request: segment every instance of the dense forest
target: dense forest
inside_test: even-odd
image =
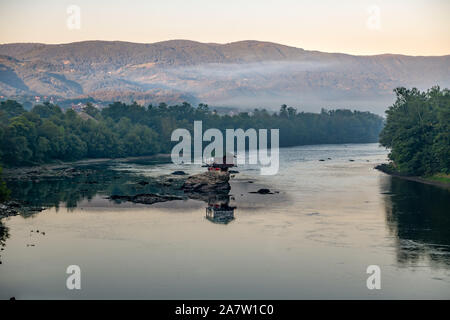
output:
[[[397,88],[395,92],[397,97],[396,101],[386,112],[387,117],[385,126],[380,135],[380,143],[390,149],[389,157],[392,161],[392,169],[399,173],[410,175],[427,176],[439,173],[450,174],[450,91],[446,89],[442,90],[438,87],[434,87],[424,93],[416,89]]]
[[[251,112],[244,112],[234,115],[219,115],[204,104],[194,107],[187,103],[179,105],[169,106],[163,103],[156,106],[151,105],[144,107],[137,104],[127,104],[116,102],[101,110],[88,104],[80,114],[70,109],[64,112],[59,106],[46,103],[35,106],[28,112],[16,101],[8,100],[0,104],[0,160],[3,166],[18,166],[44,163],[56,160],[75,160],[87,158],[137,156],[161,153],[169,153],[176,142],[171,142],[171,132],[177,128],[186,128],[192,132],[194,120],[203,120],[203,129],[216,128],[223,130],[227,128],[268,128],[280,128],[280,146],[290,146],[310,144],[377,142],[384,120],[373,113],[345,110],[323,111],[319,113],[303,113],[285,105],[276,113],[256,109]]]

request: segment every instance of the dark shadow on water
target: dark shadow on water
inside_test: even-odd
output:
[[[4,249],[6,245],[6,241],[9,237],[9,230],[2,222],[2,220],[0,220],[0,263],[2,263],[2,254]]]
[[[393,177],[389,177],[382,184],[382,192],[385,198],[386,222],[390,232],[396,239],[397,261],[399,265],[416,265],[424,259],[430,261],[431,267],[450,267],[450,192],[446,189]]]

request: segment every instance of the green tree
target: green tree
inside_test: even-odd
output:
[[[185,128],[193,132],[193,121],[203,120],[203,129],[218,128],[223,132],[229,128],[280,129],[280,147],[309,144],[326,143],[343,143],[376,142],[384,119],[371,113],[346,110],[323,110],[320,114],[299,112],[295,108],[282,105],[278,113],[256,109],[251,112],[242,112],[231,115],[220,115],[204,104],[195,107],[186,102],[175,105],[160,104],[156,107],[149,105],[146,109],[136,103],[128,104],[116,102],[98,112],[94,107],[88,104],[84,111],[95,118],[83,120],[75,111],[70,109],[64,112],[56,105],[46,104],[35,106],[31,112],[24,111],[17,102],[11,101],[0,112],[0,155],[3,165],[16,166],[48,162],[56,160],[75,160],[84,158],[136,156],[154,154],[158,152],[169,153],[175,142],[171,142],[171,133],[178,128]],[[439,107],[438,117],[442,118],[440,134],[433,136],[436,142],[430,152],[442,154],[438,161],[444,163],[448,160],[440,150],[445,148],[445,144],[448,139],[448,124],[443,123],[449,116],[445,108]],[[439,94],[435,101],[442,99]]]
[[[62,115],[62,111],[58,106],[48,103],[50,102],[46,102],[42,105],[37,105],[32,108],[31,112],[36,114],[40,116],[39,117],[43,119],[52,117],[53,116],[60,116]]]
[[[98,118],[100,114],[100,111],[89,102],[88,102],[85,107],[84,110],[86,113],[94,118]]]
[[[445,89],[441,91],[439,87],[434,87],[426,92],[422,92],[416,89],[398,88],[394,90],[397,98],[394,104],[386,111],[387,117],[385,126],[380,135],[380,144],[390,149],[389,156],[398,172],[411,175],[430,175],[439,172],[449,172],[449,125],[450,97],[449,90]]]
[[[13,100],[6,100],[8,101],[4,101],[0,102],[0,111],[5,114],[8,119],[14,117],[18,116],[26,112],[22,105],[17,102]]]

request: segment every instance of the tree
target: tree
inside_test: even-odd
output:
[[[415,88],[411,89],[399,88],[394,90],[397,98],[394,104],[386,111],[387,117],[385,126],[380,135],[380,143],[391,150],[389,156],[398,172],[410,175],[430,175],[439,172],[449,172],[449,150],[450,146],[449,131],[450,94],[448,89],[441,91],[439,87],[434,87],[426,92],[421,92]]]
[[[58,160],[75,160],[84,158],[136,156],[154,154],[158,152],[169,153],[176,142],[171,142],[171,133],[178,128],[185,128],[192,133],[194,120],[203,120],[203,130],[210,128],[217,128],[223,132],[229,128],[280,129],[280,147],[308,144],[327,143],[376,142],[384,119],[371,113],[346,110],[333,110],[320,113],[311,113],[299,112],[294,108],[283,105],[278,113],[271,113],[264,109],[230,115],[220,115],[212,111],[204,103],[195,108],[188,103],[173,105],[162,103],[156,107],[149,105],[146,109],[136,103],[128,104],[116,102],[99,111],[89,104],[85,107],[85,111],[96,119],[82,119],[75,111],[70,109],[64,112],[56,105],[46,103],[35,107],[31,112],[23,111],[15,101],[9,101],[8,107],[0,110],[0,155],[3,165],[16,166],[43,163]],[[442,123],[441,134],[435,137],[437,142],[432,152],[445,148],[445,143],[448,139],[448,128]],[[445,107],[439,114],[442,119],[449,119]],[[445,162],[449,160],[441,157],[439,161]]]
[[[98,118],[99,114],[100,116],[100,111],[96,108],[89,102],[85,105],[84,112],[93,117],[94,118]]]
[[[42,105],[37,105],[32,108],[31,112],[36,114],[40,116],[39,117],[43,119],[52,117],[53,116],[58,116],[62,115],[62,111],[58,106],[48,103],[50,102],[46,102]]]
[[[18,116],[26,112],[22,105],[17,102],[13,100],[6,100],[8,101],[4,101],[0,102],[0,111],[5,114],[8,119],[14,117]]]

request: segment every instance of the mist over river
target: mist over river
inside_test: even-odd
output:
[[[3,227],[0,273],[0,299],[48,299],[53,298],[76,299],[365,299],[450,298],[450,190],[399,179],[375,170],[374,166],[387,160],[387,151],[376,144],[348,144],[304,146],[280,149],[280,169],[276,176],[261,176],[258,168],[240,165],[231,181],[230,198],[211,201],[187,199],[147,205],[113,201],[106,198],[113,194],[136,194],[146,192],[165,194],[170,186],[158,181],[158,177],[180,169],[190,174],[205,171],[199,166],[179,165],[157,160],[112,161],[83,166],[93,174],[86,177],[26,181],[6,180],[14,197],[47,208],[40,212],[25,213],[0,220]],[[66,286],[66,267],[77,264],[81,269],[81,290],[68,290]],[[378,265],[381,270],[381,290],[369,290],[366,285],[368,265]],[[261,188],[271,189],[271,194],[250,193]],[[227,207],[217,215],[211,214],[216,207]]]

